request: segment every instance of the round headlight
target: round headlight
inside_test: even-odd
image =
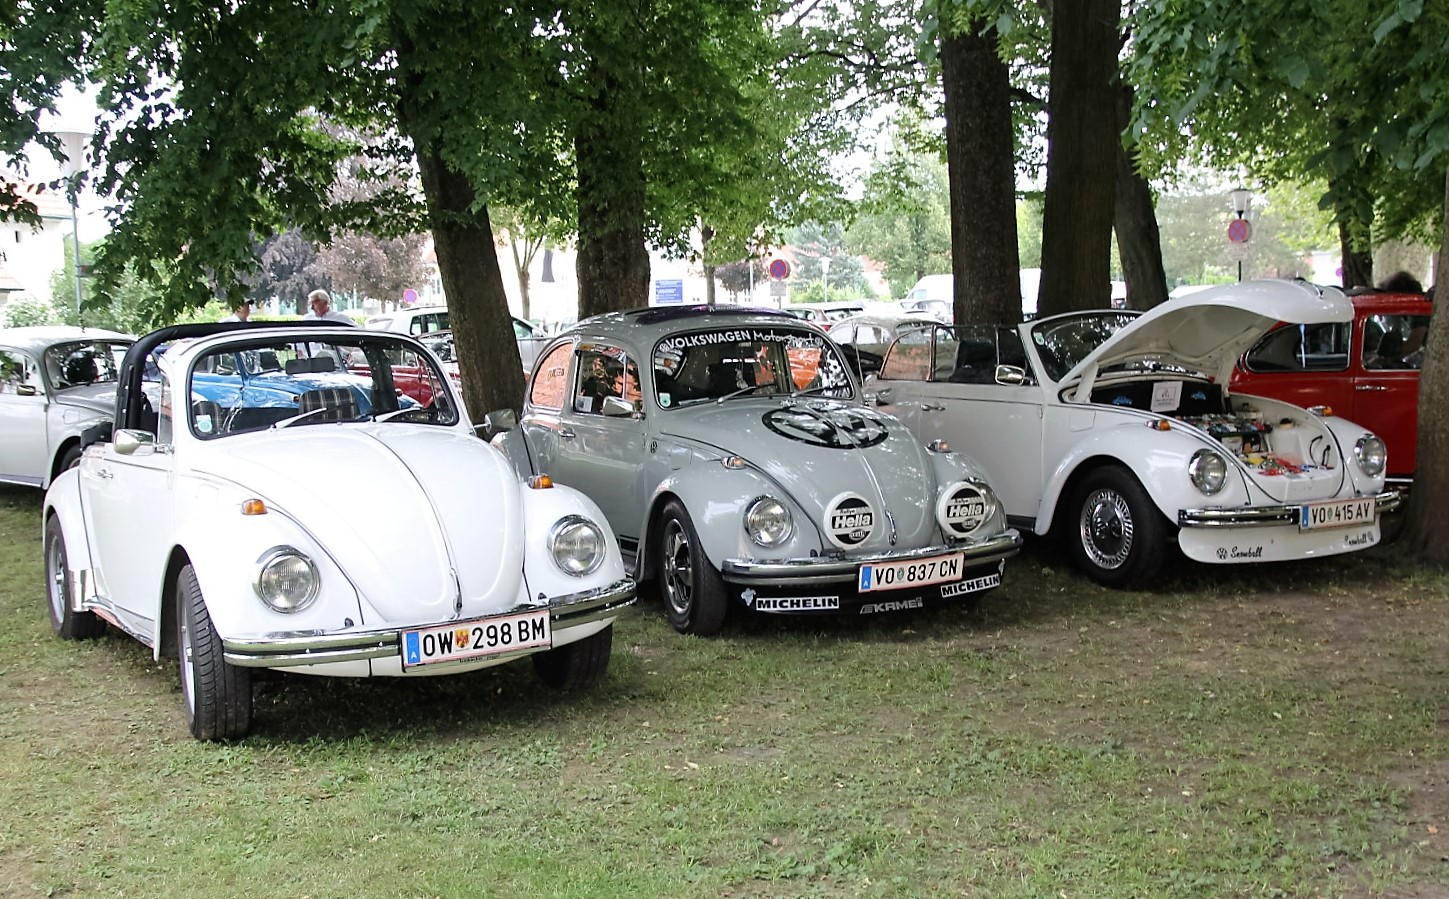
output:
[[[1201,492],[1207,495],[1213,495],[1221,491],[1227,483],[1228,463],[1220,454],[1209,449],[1201,449],[1194,454],[1188,466],[1188,472],[1193,485]]]
[[[1364,473],[1371,477],[1377,477],[1383,473],[1386,467],[1387,457],[1386,447],[1381,438],[1371,434],[1365,434],[1359,438],[1355,445],[1355,455],[1359,466]]]
[[[574,576],[582,576],[592,573],[602,564],[606,554],[606,543],[602,530],[591,521],[581,516],[571,515],[561,519],[550,530],[547,545],[557,567],[565,573]]]
[[[260,599],[272,610],[284,613],[298,612],[311,604],[318,594],[320,582],[316,566],[308,556],[291,547],[281,547],[267,552],[259,561],[259,567],[255,590]]]
[[[765,496],[756,499],[749,504],[744,515],[744,528],[754,542],[763,547],[779,546],[789,538],[793,529],[792,515],[787,507],[780,501],[771,497]]]

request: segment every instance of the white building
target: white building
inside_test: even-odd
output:
[[[67,249],[67,239],[72,233],[71,208],[67,199],[62,195],[24,184],[21,191],[36,205],[42,220],[40,228],[15,221],[0,222],[0,277],[0,310],[9,300],[23,296],[32,299],[49,300],[52,294],[51,282],[56,272],[64,268]]]

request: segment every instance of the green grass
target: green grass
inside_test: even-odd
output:
[[[1382,896],[1449,896],[1449,579],[1408,571],[1385,551],[1300,564],[1226,569],[1187,565],[1152,593],[1107,592],[1074,575],[1043,546],[1007,564],[1007,585],[980,604],[863,619],[736,618],[719,639],[684,639],[667,628],[656,602],[629,611],[617,625],[610,675],[592,694],[557,696],[538,686],[526,662],[459,677],[364,681],[278,676],[258,684],[254,736],[233,746],[194,743],[183,726],[175,667],[115,632],[91,644],[65,644],[51,636],[42,595],[37,492],[0,487],[0,897],[65,896],[223,897],[720,896]]]

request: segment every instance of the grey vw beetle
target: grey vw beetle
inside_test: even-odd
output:
[[[669,622],[682,633],[709,634],[719,630],[732,600],[761,613],[876,612],[920,607],[931,601],[977,593],[999,585],[1005,559],[1019,551],[1020,541],[976,463],[939,441],[920,442],[893,417],[863,405],[841,350],[819,329],[779,312],[695,305],[645,309],[599,316],[570,328],[541,353],[529,383],[521,424],[509,411],[489,416],[499,445],[524,475],[544,474],[584,492],[599,505],[618,537],[628,566],[658,583]]]

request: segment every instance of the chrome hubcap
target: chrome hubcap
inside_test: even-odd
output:
[[[1105,569],[1116,569],[1125,563],[1132,549],[1134,529],[1130,508],[1122,495],[1110,489],[1099,489],[1089,495],[1081,510],[1080,529],[1081,543],[1088,558],[1094,564]]]
[[[679,616],[685,616],[690,609],[693,580],[693,559],[688,537],[679,521],[671,519],[665,526],[661,563],[665,597],[672,611]]]

